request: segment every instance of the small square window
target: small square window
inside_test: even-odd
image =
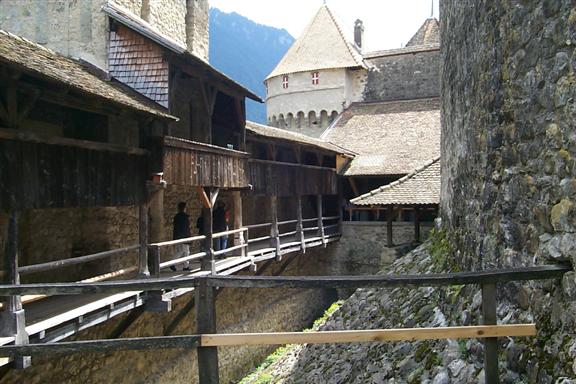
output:
[[[287,89],[289,84],[289,79],[288,75],[284,75],[282,79],[282,87],[285,89]]]
[[[319,72],[312,72],[312,84],[314,85],[318,85],[319,83]]]

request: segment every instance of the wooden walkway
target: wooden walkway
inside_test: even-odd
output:
[[[105,322],[114,317],[139,307],[145,306],[150,297],[150,292],[132,291],[123,293],[58,296],[50,296],[28,302],[24,301],[25,319],[25,329],[30,339],[30,343],[50,343],[57,342],[88,328]],[[320,247],[339,240],[340,234],[337,227],[332,226],[318,236],[317,228],[312,228],[314,233],[307,234],[301,230],[302,237],[297,233],[278,234],[282,239],[278,247],[270,247],[270,236],[246,242],[246,252],[236,248],[229,257],[215,261],[216,275],[221,276],[231,275],[246,269],[256,270],[261,262],[278,259],[285,255],[311,248]],[[209,273],[200,269],[201,257],[196,257],[191,260],[191,270],[174,272],[165,266],[156,277],[169,278],[176,278],[208,275]],[[162,300],[169,300],[191,292],[195,289],[191,287],[162,291]],[[0,346],[14,343],[14,337],[2,337],[0,341]],[[133,271],[129,274],[123,275],[121,280],[138,278],[137,271]],[[0,366],[9,362],[4,360]]]

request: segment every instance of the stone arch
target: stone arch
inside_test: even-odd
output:
[[[286,124],[283,113],[282,115],[281,113],[278,118],[278,127],[281,128],[286,128]]]
[[[293,128],[294,122],[294,117],[292,113],[288,113],[286,117],[286,125],[289,129]]]
[[[297,114],[297,128],[301,129],[304,128],[305,124],[305,116],[303,111],[299,111]]]
[[[278,120],[275,114],[274,116],[273,114],[271,122],[271,126],[276,127],[278,127]]]
[[[317,120],[316,112],[314,111],[310,111],[308,114],[308,127],[312,128],[317,126],[318,123]]]
[[[333,110],[331,114],[329,119],[329,123],[330,125],[335,121],[338,116],[339,115],[337,111]]]
[[[326,110],[322,110],[320,113],[320,127],[322,128],[326,128],[328,125],[328,113]]]

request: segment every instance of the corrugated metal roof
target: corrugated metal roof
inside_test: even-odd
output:
[[[328,6],[322,5],[302,34],[293,44],[280,62],[268,76],[267,79],[285,74],[325,69],[360,67],[365,67],[361,54],[356,47],[345,38],[342,30]]]
[[[352,204],[364,206],[387,205],[428,205],[439,204],[440,198],[440,189],[441,177],[440,158],[436,158],[410,174],[396,181],[351,200]]]

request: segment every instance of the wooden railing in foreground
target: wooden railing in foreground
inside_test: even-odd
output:
[[[485,338],[485,356],[484,363],[486,383],[498,383],[497,337],[532,336],[536,334],[535,324],[496,325],[496,285],[512,281],[540,280],[560,278],[572,268],[567,265],[549,265],[515,269],[444,274],[408,275],[282,277],[262,276],[210,276],[174,279],[155,279],[93,283],[69,283],[0,285],[0,296],[31,294],[45,294],[60,295],[121,292],[132,290],[152,290],[188,287],[196,287],[198,335],[66,342],[51,344],[12,345],[0,347],[0,356],[16,357],[48,353],[107,352],[119,350],[132,350],[174,348],[190,349],[198,348],[200,383],[219,383],[217,347],[227,345],[251,345],[262,344],[408,341],[427,339]],[[309,333],[298,332],[258,334],[216,334],[215,287],[256,288],[302,288],[419,287],[459,285],[463,284],[480,284],[482,289],[483,326],[378,330],[353,330]]]

